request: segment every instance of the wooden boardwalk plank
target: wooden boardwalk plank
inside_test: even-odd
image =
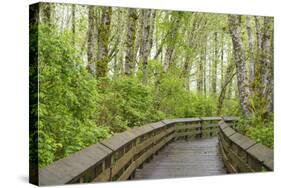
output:
[[[154,158],[151,162],[144,164],[143,169],[137,169],[135,179],[160,179],[164,178],[185,177],[216,175],[225,174],[226,172],[219,151],[218,144],[218,140],[216,136],[212,138],[198,139],[190,141],[180,140],[171,143],[167,146],[157,155]]]

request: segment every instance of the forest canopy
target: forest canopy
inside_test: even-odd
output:
[[[273,18],[269,17],[161,10],[124,8],[52,3],[40,3],[39,17],[35,22],[36,31],[30,37],[38,40],[39,120],[37,124],[38,140],[39,165],[42,167],[112,135],[126,130],[133,127],[168,118],[215,116],[239,116],[241,120],[236,125],[237,129],[255,140],[272,148],[273,142]],[[30,77],[37,77],[36,72],[31,72]]]

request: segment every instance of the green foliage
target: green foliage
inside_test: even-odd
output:
[[[254,92],[253,95],[249,97],[250,107],[252,112],[252,116],[248,118],[241,118],[237,124],[235,125],[239,131],[248,136],[256,141],[256,142],[261,143],[271,148],[273,148],[274,144],[274,133],[273,118],[273,114],[268,112],[266,98],[260,93],[262,92]],[[257,91],[261,91],[262,89],[258,82],[254,81],[256,82],[253,82],[253,87],[257,89]]]
[[[214,116],[216,111],[216,101],[214,97],[207,97],[193,93],[191,93],[189,98],[189,102],[187,106],[186,107],[187,110],[185,114],[185,117],[197,117],[210,116]],[[191,109],[193,110],[190,110]]]
[[[95,79],[86,71],[81,61],[72,47],[71,41],[69,39],[69,33],[59,33],[54,29],[50,30],[48,27],[40,26],[39,31],[39,119],[38,125],[39,135],[39,160],[40,166],[44,166],[55,160],[59,159],[83,148],[99,141],[99,140],[108,136],[108,129],[104,127],[100,127],[95,124],[96,114],[96,110],[98,96]]]
[[[209,116],[213,115],[216,109],[216,105],[215,101],[213,97],[208,97],[200,95],[190,92],[185,89],[185,81],[177,76],[179,74],[175,73],[179,70],[174,70],[175,72],[172,71],[162,76],[156,85],[155,92],[155,100],[156,109],[158,109],[162,112],[169,118],[186,117],[190,117]]]
[[[242,116],[240,102],[238,99],[225,99],[225,100],[222,110],[222,114],[225,116]]]
[[[100,110],[100,121],[103,125],[107,126],[114,132],[119,132],[123,131],[128,127],[140,126],[149,121],[156,119],[158,120],[159,118],[153,111],[153,100],[152,95],[151,88],[142,84],[141,81],[136,78],[124,77],[120,77],[110,82],[108,89],[104,93],[100,102],[101,109]]]
[[[183,81],[174,75],[170,73],[167,73],[159,82],[156,87],[156,100],[158,105],[159,105],[158,109],[163,112],[170,118],[177,116],[179,117],[183,117],[184,115],[184,105],[181,104],[185,104],[186,98]]]
[[[274,146],[274,131],[273,120],[273,116],[271,116],[267,119],[266,119],[256,114],[249,118],[240,118],[238,122],[236,123],[235,124],[235,128],[241,132],[241,133],[246,135],[253,139],[257,142],[265,145],[271,148],[275,147]]]

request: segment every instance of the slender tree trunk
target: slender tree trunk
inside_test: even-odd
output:
[[[176,46],[178,31],[180,26],[181,14],[180,14],[173,19],[177,19],[174,21],[172,21],[172,29],[170,33],[169,34],[168,39],[168,43],[165,54],[164,65],[164,71],[167,71],[169,67],[172,62],[172,57],[175,50],[175,44]]]
[[[141,54],[143,54],[141,50],[142,50],[142,44],[143,38],[142,40],[143,30],[143,26],[144,22],[143,11],[141,10],[139,10],[138,17],[138,24],[137,37],[136,42],[135,53],[137,56],[137,61],[136,63],[141,61]]]
[[[217,67],[218,51],[218,41],[217,39],[218,35],[217,37],[218,33],[216,32],[215,31],[214,38],[214,44],[215,42],[214,46],[215,45],[214,49],[215,47],[214,52],[215,50],[214,55],[214,57],[212,69],[212,93],[215,94],[216,94],[217,82]]]
[[[221,68],[220,66],[221,72],[221,91],[224,86],[224,36],[225,35],[221,34],[221,59],[220,57],[221,64]]]
[[[182,75],[184,79],[185,78],[186,79],[185,86],[187,91],[190,91],[190,77],[191,65],[189,56],[188,54],[185,58],[184,63],[183,71]]]
[[[50,3],[40,3],[40,8],[41,16],[42,20],[41,18],[41,23],[49,25],[52,25],[52,4]]]
[[[94,75],[95,73],[96,54],[97,50],[97,40],[96,15],[94,6],[89,6],[88,13],[88,42],[87,53],[88,63],[87,68],[90,73]]]
[[[149,9],[145,9],[147,10],[142,10],[143,26],[142,38],[142,42],[140,50],[140,61],[142,64],[143,78],[143,82],[146,83],[147,81],[147,73],[148,59],[150,52],[149,46],[150,38],[150,31],[151,27],[150,22],[151,10]]]
[[[128,15],[127,26],[128,24],[127,31],[127,35],[125,44],[126,48],[125,61],[125,74],[129,76],[132,75],[133,69],[134,71],[135,59],[135,46],[136,32],[137,14],[137,10],[135,9],[131,9],[131,7],[128,11]]]
[[[204,63],[203,70],[204,68],[203,72],[204,70],[203,79],[204,94],[205,97],[207,94],[207,80],[206,82],[207,78],[207,70],[206,72],[207,64],[207,43],[206,41],[206,46],[204,48]]]
[[[256,51],[255,68],[255,85],[253,85],[254,89],[253,87],[254,92],[259,93],[261,96],[262,90],[262,81],[261,77],[262,67],[261,61],[262,45],[262,32],[260,20],[260,17],[255,16],[255,20],[256,34]]]
[[[260,50],[261,50],[262,46],[262,36],[261,27],[260,18],[256,16],[255,17],[255,21],[256,31],[257,45],[257,49]]]
[[[73,33],[72,40],[73,45],[75,48],[75,36],[76,30],[75,25],[76,17],[75,19],[76,15],[76,8],[75,4],[72,4],[72,35]]]
[[[150,21],[149,25],[150,24],[149,39],[149,53],[150,53],[153,46],[153,40],[154,32],[155,24],[156,10],[153,9],[152,8],[150,17]]]
[[[254,52],[254,38],[252,33],[251,22],[251,18],[252,17],[248,16],[246,18],[246,25],[248,38],[249,52],[249,80],[251,84],[254,80],[255,73],[255,69]]]
[[[231,15],[228,16],[229,28],[232,39],[234,54],[234,58],[236,66],[237,74],[237,82],[239,93],[240,102],[245,116],[250,116],[251,114],[250,110],[249,109],[249,89],[247,81],[246,72],[245,57],[245,53],[242,40],[241,37],[241,16]]]
[[[109,59],[108,54],[108,49],[110,33],[110,26],[111,22],[112,8],[110,7],[103,7],[102,9],[102,13],[101,22],[98,28],[98,51],[99,57],[96,64],[96,75],[98,78],[107,76],[108,68],[108,63]]]
[[[212,62],[209,58],[208,69],[209,69],[208,72],[208,91],[210,95],[212,92]],[[209,49],[208,52],[209,57],[211,52],[212,53],[213,53],[212,50]]]
[[[269,112],[273,112],[273,64],[272,60],[273,60],[271,52],[271,26],[273,25],[271,17],[264,17],[263,39],[262,42],[262,63],[263,67],[262,76],[262,81],[264,86],[263,95],[264,96],[267,98],[267,109]]]
[[[235,86],[234,81],[233,79],[229,85],[228,90],[227,88],[227,93],[226,96],[227,94],[227,99],[232,99],[233,93],[233,86],[234,84]]]
[[[117,62],[114,73],[115,76],[119,75],[123,75],[125,70],[124,61],[125,51],[124,53],[125,47],[126,33],[124,29],[123,29],[126,25],[127,20],[125,19],[123,19],[124,12],[122,11],[125,11],[121,9],[118,14],[118,18],[119,22],[118,27],[118,34],[117,32],[119,43],[118,48],[117,59],[116,57]]]
[[[148,77],[147,73],[148,59],[150,55],[153,44],[154,28],[154,22],[156,14],[156,11],[154,10],[149,10],[151,11],[147,14],[148,18],[148,22],[147,24],[145,19],[144,30],[144,35],[142,36],[146,37],[147,35],[146,33],[148,32],[148,37],[147,41],[145,38],[144,45],[142,46],[145,46],[144,52],[143,67],[143,82],[146,83],[147,83]]]
[[[218,101],[217,111],[217,115],[221,115],[221,113],[225,97],[227,89],[227,86],[232,84],[233,77],[235,76],[235,73],[233,73],[235,68],[235,66],[231,61],[230,63],[227,67],[227,68],[225,76],[225,80],[221,89],[221,90]]]
[[[202,94],[203,82],[204,82],[203,79],[203,69],[204,53],[203,54],[204,50],[201,50],[200,57],[199,61],[197,65],[197,93]]]

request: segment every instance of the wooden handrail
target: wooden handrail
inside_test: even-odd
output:
[[[233,122],[230,120],[226,122],[222,121],[218,124],[220,125],[219,130],[219,145],[223,158],[224,163],[229,173],[252,172],[269,171],[273,171],[273,150],[272,150],[261,144],[257,143],[253,140],[239,133],[234,129],[232,127],[229,123]]]
[[[57,161],[46,167],[39,169],[39,185],[53,185],[88,182],[95,182],[119,180],[126,180],[134,177],[135,171],[138,168],[142,168],[143,163],[147,162],[164,147],[171,141],[179,139],[189,139],[213,136],[217,134],[219,121],[224,120],[229,122],[235,120],[235,117],[203,117],[199,118],[182,118],[165,120],[130,129],[122,133],[117,134],[109,138],[75,153],[67,157]]]

